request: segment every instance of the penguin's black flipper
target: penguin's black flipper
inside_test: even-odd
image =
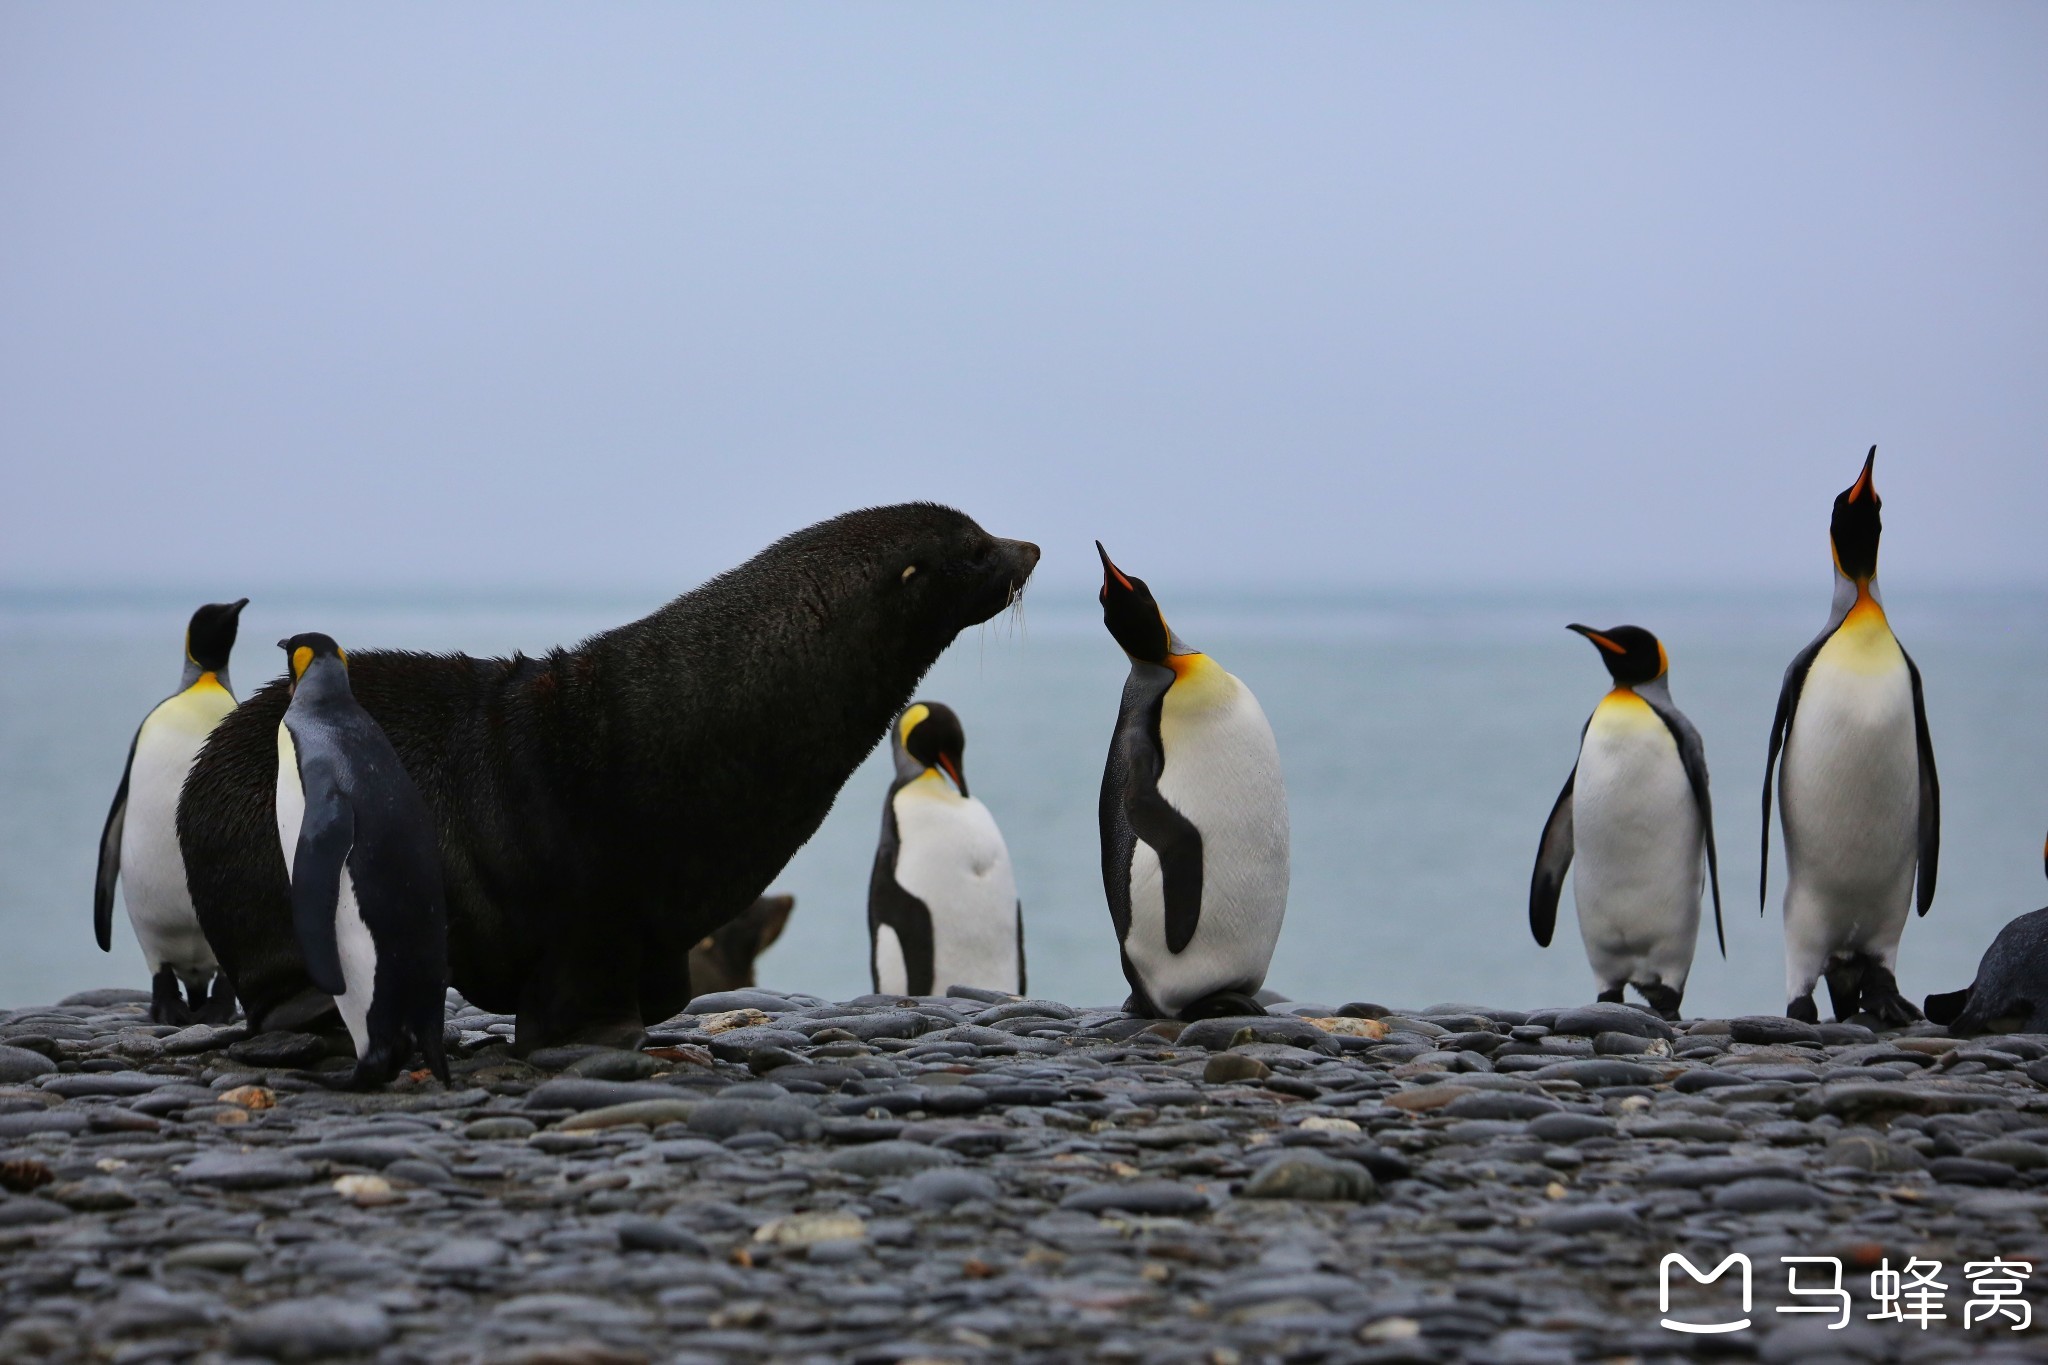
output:
[[[1153,849],[1160,863],[1165,937],[1169,952],[1180,953],[1191,943],[1199,927],[1203,889],[1202,839],[1199,830],[1157,790],[1155,773],[1132,790],[1128,810],[1131,828],[1138,838]]]
[[[1544,828],[1532,876],[1529,911],[1532,932],[1539,946],[1548,947],[1553,937],[1561,888],[1574,853],[1573,802],[1576,774],[1576,763],[1556,801]]]
[[[291,892],[294,926],[310,979],[321,991],[339,997],[347,988],[339,957],[336,926],[341,876],[354,841],[355,825],[352,809],[335,781],[331,764],[302,756],[300,770],[305,807],[292,869]]]
[[[1716,923],[1717,938],[1722,956],[1726,958],[1725,934],[1718,881],[1718,865],[1709,789],[1709,780],[1702,740],[1697,730],[1683,714],[1653,698],[1645,698],[1664,722],[1677,745],[1702,824]]]
[[[1917,894],[1917,913],[1922,917],[1930,910],[1935,891],[1940,838],[1940,798],[1939,783],[1925,709],[1921,674],[1909,655],[1905,655],[1911,682],[1918,756],[1919,804]]]
[[[1774,770],[1785,744],[1789,739],[1794,715],[1807,676],[1814,659],[1840,622],[1831,625],[1798,653],[1786,668],[1770,737],[1762,799],[1762,841],[1759,878],[1759,910],[1763,913],[1767,904],[1768,863]]]
[[[94,905],[94,925],[97,942],[102,951],[110,951],[114,895],[120,868],[120,859],[131,774],[140,733],[140,726],[132,740],[122,777],[107,818],[100,843]]]
[[[1017,904],[1018,993],[1021,997],[1028,995],[1027,975],[1024,928],[1020,900]]]

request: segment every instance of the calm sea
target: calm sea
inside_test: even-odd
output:
[[[1606,686],[1595,651],[1563,625],[1640,623],[1663,636],[1672,657],[1673,696],[1703,732],[1713,776],[1730,952],[1723,962],[1706,926],[1686,1002],[1688,1014],[1776,1013],[1784,1004],[1778,881],[1766,916],[1756,902],[1758,796],[1769,725],[1784,664],[1824,621],[1826,583],[1805,592],[1241,597],[1166,596],[1175,630],[1243,678],[1259,696],[1276,729],[1290,794],[1294,858],[1292,902],[1268,983],[1301,999],[1410,1005],[1460,1000],[1523,1007],[1590,999],[1595,989],[1571,922],[1541,951],[1526,929],[1526,888],[1540,827],[1572,762],[1581,723]],[[96,843],[135,724],[176,683],[188,600],[138,593],[0,595],[0,1007],[45,1002],[87,986],[147,984],[123,915],[111,956],[98,952],[89,923]],[[934,669],[921,694],[953,704],[966,724],[969,783],[1002,825],[1018,871],[1033,992],[1079,1003],[1120,1002],[1125,992],[1101,891],[1094,807],[1125,660],[1102,630],[1090,595],[1038,592],[1021,623],[1006,619],[964,635]],[[1899,974],[1909,997],[1962,986],[1997,927],[2044,902],[2041,841],[2048,822],[2048,595],[1893,589],[1891,619],[1923,670],[1946,813],[1939,894],[1930,916],[1908,925]],[[655,597],[529,600],[276,597],[247,608],[235,671],[242,694],[278,671],[272,641],[300,629],[324,629],[352,647],[401,646],[499,654],[565,644],[658,606]],[[842,998],[868,990],[863,900],[887,775],[881,752],[856,772],[824,826],[774,883],[799,900],[789,933],[762,961],[762,984]]]

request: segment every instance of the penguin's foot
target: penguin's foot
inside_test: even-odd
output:
[[[181,991],[175,973],[167,966],[158,971],[152,979],[152,997],[149,1017],[152,1023],[183,1027],[194,1022],[193,1015]]]
[[[199,1022],[217,1025],[230,1023],[235,1015],[236,1005],[234,991],[224,972],[216,975],[208,993],[198,1005],[195,1012]]]
[[[1796,1021],[1812,1024],[1819,1023],[1818,1009],[1810,990],[1807,994],[1791,1001],[1786,1008],[1786,1016]]]
[[[1889,1027],[1903,1027],[1921,1021],[1924,1017],[1920,1010],[1902,996],[1894,975],[1889,969],[1871,960],[1864,970],[1861,1003],[1862,1009]]]
[[[1661,983],[1637,984],[1636,989],[1659,1015],[1667,1021],[1677,1021],[1680,1017],[1680,1007],[1682,1000],[1682,991]]]
[[[1858,954],[1828,962],[1824,974],[1836,1022],[1846,1022],[1857,1013],[1863,1001],[1866,984],[1867,969],[1874,964],[1868,957]]]
[[[1624,1003],[1626,984],[1614,986],[1597,994],[1596,1000],[1601,1003]]]
[[[1267,1015],[1265,1007],[1248,994],[1236,991],[1220,991],[1201,998],[1182,1009],[1179,1016],[1184,1022],[1193,1022],[1204,1019]]]
[[[380,1046],[373,1044],[358,1060],[345,1085],[346,1089],[360,1091],[381,1089],[395,1079],[401,1068],[398,1051],[390,1045]]]

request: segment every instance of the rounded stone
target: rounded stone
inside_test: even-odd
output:
[[[1540,1095],[1508,1091],[1482,1091],[1458,1097],[1443,1109],[1444,1115],[1456,1119],[1493,1120],[1525,1120],[1559,1112],[1562,1106],[1555,1100]]]
[[[671,1223],[651,1218],[635,1218],[622,1219],[616,1227],[621,1250],[687,1254],[701,1256],[708,1254],[704,1243],[688,1230]]]
[[[1766,1212],[1804,1209],[1826,1204],[1826,1197],[1803,1182],[1769,1177],[1754,1177],[1732,1181],[1714,1191],[1713,1200],[1717,1207],[1743,1212]]]
[[[423,1272],[448,1274],[480,1272],[498,1266],[508,1258],[508,1248],[496,1239],[473,1237],[456,1237],[445,1240],[417,1263]]]
[[[1373,1198],[1379,1190],[1371,1172],[1350,1161],[1334,1159],[1314,1150],[1296,1150],[1263,1165],[1241,1191],[1242,1198],[1362,1202]]]
[[[20,1047],[0,1045],[0,1084],[19,1084],[56,1071],[57,1064],[39,1053]]]
[[[493,1115],[478,1119],[466,1125],[462,1131],[465,1138],[482,1141],[497,1140],[517,1140],[529,1137],[537,1130],[537,1125],[530,1120],[516,1115]]]
[[[232,1327],[236,1347],[288,1361],[310,1360],[372,1351],[384,1345],[394,1333],[385,1309],[373,1302],[334,1298],[309,1298],[272,1302],[239,1317]]]
[[[1729,1035],[1734,1042],[1764,1045],[1820,1045],[1824,1040],[1817,1026],[1781,1016],[1766,1016],[1737,1017],[1729,1021]]]
[[[1202,1078],[1207,1084],[1230,1084],[1261,1080],[1270,1075],[1270,1068],[1263,1062],[1255,1058],[1232,1052],[1221,1052],[1213,1055],[1205,1062]]]
[[[1121,1211],[1144,1214],[1179,1215],[1206,1212],[1209,1207],[1209,1199],[1199,1191],[1174,1182],[1138,1180],[1123,1184],[1102,1184],[1087,1187],[1069,1194],[1061,1200],[1061,1208],[1085,1212]]]
[[[961,1159],[956,1153],[925,1144],[898,1140],[885,1140],[836,1152],[824,1163],[830,1169],[848,1174],[867,1177],[891,1177],[911,1175],[936,1167],[956,1165]]]
[[[934,1211],[948,1209],[957,1204],[974,1200],[993,1201],[1001,1197],[1001,1187],[994,1179],[978,1172],[958,1169],[931,1169],[885,1189],[883,1193],[914,1208]]]
[[[253,1242],[234,1240],[211,1240],[186,1244],[165,1253],[162,1264],[168,1268],[191,1268],[227,1272],[238,1271],[263,1255],[261,1248]]]

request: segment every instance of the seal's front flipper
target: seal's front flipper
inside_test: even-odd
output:
[[[1945,1027],[1955,1022],[1967,1009],[1974,990],[1974,985],[1955,992],[1930,995],[1925,998],[1923,1006],[1926,1018],[1930,1021]]]

